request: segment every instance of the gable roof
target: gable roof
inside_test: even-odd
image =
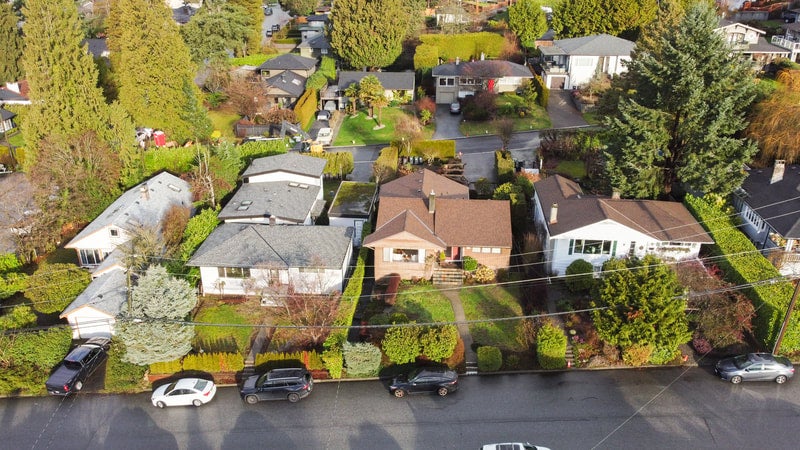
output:
[[[541,47],[543,55],[550,56],[558,55],[581,56],[629,56],[634,49],[635,43],[627,40],[606,34],[593,35],[573,38],[553,40],[553,46]]]
[[[340,90],[345,90],[351,85],[360,82],[365,76],[374,76],[378,79],[385,90],[409,90],[413,91],[415,86],[415,72],[375,72],[353,71],[340,71],[338,74],[338,86]]]
[[[724,18],[720,18],[719,23],[719,27],[714,30],[721,30],[725,28],[734,27],[740,27],[749,29],[757,33],[763,35],[767,33],[760,29],[738,22],[734,21]]]
[[[310,212],[317,211],[321,212],[325,201],[317,202],[317,197],[321,188],[317,186],[287,181],[270,182],[244,183],[238,188],[233,196],[219,213],[218,218],[222,220],[253,218],[268,218],[272,216],[281,219],[298,223],[302,223]]]
[[[98,230],[111,226],[127,229],[137,225],[156,226],[170,207],[177,205],[192,207],[192,196],[189,183],[167,172],[162,172],[140,183],[122,194],[94,220],[90,223],[67,244],[65,248],[75,248],[76,244]]]
[[[307,78],[299,75],[291,71],[285,71],[267,79],[265,82],[268,87],[282,90],[292,97],[300,97],[305,90],[305,86]]]
[[[63,310],[59,317],[63,318],[80,309],[89,307],[107,314],[113,317],[117,316],[121,311],[127,300],[127,274],[122,270],[113,270],[93,279],[83,292],[77,296],[75,300]]]
[[[243,173],[241,178],[246,179],[250,177],[275,172],[283,172],[290,173],[318,178],[322,176],[326,164],[326,160],[310,156],[306,156],[295,152],[291,152],[282,154],[254,159]]]
[[[532,72],[525,66],[508,61],[502,60],[479,60],[467,62],[443,64],[432,68],[432,77],[449,76],[465,76],[479,78],[500,78],[504,77],[533,78]]]
[[[26,96],[19,92],[13,90],[6,86],[0,86],[0,104],[6,103],[11,104],[29,104],[30,100]],[[23,81],[15,85],[22,91],[23,86]],[[24,85],[27,89],[27,81]]]
[[[800,167],[796,164],[790,164],[785,166],[783,178],[779,181],[770,184],[774,168],[754,169],[748,169],[748,175],[742,185],[743,192],[737,194],[749,207],[757,212],[760,217],[785,238],[800,238]]]
[[[308,48],[320,50],[327,50],[331,49],[330,44],[327,38],[324,34],[318,34],[302,42],[298,46],[298,48]]]
[[[214,230],[185,265],[201,267],[250,267],[267,266],[287,268],[310,267],[322,267],[332,269],[342,268],[352,243],[352,229],[343,227],[246,224],[238,223],[222,223]]]
[[[681,203],[664,201],[615,199],[598,196],[585,196],[576,182],[556,175],[534,183],[535,194],[539,200],[551,237],[608,220],[615,222],[659,241],[706,243],[714,243],[703,228]],[[556,223],[550,223],[553,203],[558,205],[557,219]]]
[[[286,53],[279,56],[267,60],[258,67],[258,71],[289,70],[310,70],[316,66],[317,60],[313,58],[309,58],[289,53]]]
[[[406,197],[427,198],[429,194],[433,191],[437,199],[446,198],[458,198],[469,199],[469,188],[455,181],[427,169],[423,169],[413,173],[394,180],[380,186],[380,198],[391,197]]]
[[[11,119],[16,116],[16,114],[12,112],[0,107],[0,120],[4,120],[3,121]]]

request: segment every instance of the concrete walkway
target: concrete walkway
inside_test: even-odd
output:
[[[469,375],[477,374],[477,354],[472,348],[473,340],[466,321],[467,321],[463,307],[459,295],[458,290],[452,289],[448,286],[440,292],[449,299],[453,309],[459,334],[464,344],[464,356],[466,367],[466,374]]]

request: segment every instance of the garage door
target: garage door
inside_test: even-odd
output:
[[[456,102],[456,93],[454,92],[444,92],[442,93],[437,93],[436,103],[439,104],[449,104],[455,102]]]

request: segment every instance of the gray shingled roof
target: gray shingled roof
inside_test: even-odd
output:
[[[762,53],[785,54],[788,56],[790,50],[780,47],[769,42],[763,37],[759,37],[757,44],[750,44],[747,49],[743,53]]]
[[[309,213],[315,209],[318,194],[321,188],[316,186],[286,181],[244,183],[220,212],[218,218],[222,220],[253,218],[267,218],[271,216],[298,223],[302,223]]]
[[[301,76],[291,71],[285,71],[269,78],[265,81],[266,85],[272,88],[280,89],[285,92],[291,97],[300,97],[303,93],[305,91],[306,77]]]
[[[594,35],[574,38],[554,40],[552,47],[540,47],[544,55],[553,55],[564,54],[572,56],[630,56],[635,47],[635,43],[621,38],[605,34]]]
[[[192,207],[192,196],[189,183],[167,172],[162,172],[126,191],[118,198],[69,242],[65,247],[70,248],[91,234],[99,230],[112,225],[125,230],[138,225],[153,226],[159,223],[167,210],[174,205],[179,205],[187,207]],[[141,190],[144,185],[147,189],[147,195],[145,199]]]
[[[351,84],[358,83],[366,76],[375,76],[380,82],[384,89],[391,90],[409,90],[413,91],[415,87],[415,72],[375,72],[353,71],[340,71],[338,74],[338,83],[339,89],[343,91],[348,88]]]
[[[753,209],[773,228],[785,238],[794,239],[800,238],[800,165],[794,164],[788,164],[785,168],[782,180],[771,184],[770,183],[774,168],[756,169],[750,169],[749,174],[742,184],[742,188],[746,193],[741,199]]]
[[[29,100],[20,94],[4,87],[0,89],[0,105],[4,102],[24,102]]]
[[[89,307],[106,313],[112,316],[115,316],[120,313],[127,300],[127,277],[125,272],[121,270],[114,270],[100,276],[92,281],[82,293],[60,314],[59,318],[64,318],[70,313],[84,307]]]
[[[324,34],[319,34],[299,44],[297,48],[307,48],[323,50],[324,49],[328,50],[331,48],[329,42],[327,38]]]
[[[322,175],[327,162],[325,159],[302,155],[294,152],[254,159],[242,175],[243,179],[258,175],[281,171],[318,178]]]
[[[309,58],[290,53],[286,53],[270,59],[261,64],[258,68],[259,71],[265,70],[269,71],[278,70],[309,70],[315,67],[317,63],[317,60],[313,58]]]
[[[487,78],[512,77],[529,78],[533,78],[532,72],[525,66],[508,61],[502,60],[480,60],[476,61],[444,64],[437,66],[432,69],[432,76],[436,77],[443,76],[463,76]]]
[[[240,267],[251,268],[265,265],[287,268],[310,267],[341,268],[352,244],[352,229],[343,227],[319,226],[269,225],[232,223],[223,223],[214,230],[187,263],[188,266],[205,267]]]
[[[12,112],[2,108],[0,108],[0,120],[6,120],[11,119],[16,116],[16,114]]]

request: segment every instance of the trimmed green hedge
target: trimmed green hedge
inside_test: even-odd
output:
[[[260,353],[256,355],[255,362],[255,366],[267,364],[275,367],[279,366],[284,367],[297,367],[299,362],[309,370],[320,370],[325,368],[320,354],[313,350],[311,351],[283,352],[276,352]]]
[[[307,126],[311,124],[317,109],[317,90],[313,89],[306,89],[303,95],[298,100],[294,108],[295,113],[300,126],[307,130]]]
[[[493,372],[499,370],[502,365],[502,354],[499,348],[491,346],[482,346],[477,349],[478,370],[482,372]]]
[[[378,158],[374,163],[374,167],[385,168],[385,170],[381,170],[380,173],[389,173],[392,177],[397,173],[399,160],[397,147],[391,146],[388,147],[385,147],[381,150]]]
[[[539,330],[537,334],[537,358],[541,367],[545,369],[560,369],[566,367],[566,359],[567,339],[562,330],[558,327],[548,322],[543,325]]]
[[[413,59],[415,69],[424,73],[429,72],[431,69],[439,64],[439,57],[440,51],[437,46],[423,43],[416,47]]]
[[[701,199],[688,194],[684,202],[690,211],[709,233],[715,242],[710,248],[712,255],[725,257],[717,261],[718,267],[723,271],[725,280],[737,285],[744,285],[777,278],[781,276],[777,269],[761,254],[744,234],[740,232],[732,218],[730,206],[721,199],[715,199],[709,196]],[[756,311],[756,317],[753,322],[755,338],[766,348],[771,350],[776,340],[793,292],[792,284],[787,281],[771,284],[762,284],[750,287],[742,291],[752,301]],[[792,315],[783,339],[780,353],[792,353],[800,350],[800,315],[795,311]]]
[[[468,61],[471,59],[480,59],[482,52],[485,57],[490,59],[500,57],[503,52],[505,44],[505,38],[500,34],[489,32],[479,32],[475,33],[466,33],[449,35],[447,34],[428,34],[419,36],[422,43],[418,48],[424,45],[432,46],[438,48],[438,56],[447,61],[459,58],[463,61]],[[431,53],[431,49],[423,48],[423,52]]]
[[[412,143],[411,156],[417,156],[429,159],[435,159],[446,160],[455,157],[456,151],[456,144],[454,140],[424,140],[420,141],[416,141]]]
[[[354,160],[352,152],[324,152],[320,153],[316,152],[311,152],[310,156],[321,158],[327,161],[323,173],[329,177],[343,179],[348,174],[352,173],[354,169]]]
[[[498,150],[495,153],[496,165],[498,177],[498,184],[500,185],[514,181],[514,175],[515,171],[514,162],[511,153]]]
[[[541,76],[537,75],[534,75],[533,83],[537,94],[536,99],[537,103],[541,106],[546,109],[549,101],[550,89],[547,88]]]

